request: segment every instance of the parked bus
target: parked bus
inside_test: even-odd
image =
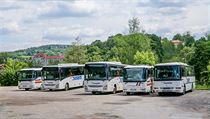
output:
[[[160,95],[161,95],[166,92],[173,92],[178,93],[185,94],[186,91],[193,91],[193,90],[195,87],[195,79],[194,72],[192,67],[184,63],[178,62],[175,62],[171,63],[166,63],[156,64],[154,67],[155,71],[154,86],[154,90]]]
[[[21,89],[29,90],[30,89],[40,89],[42,84],[41,72],[42,68],[26,68],[28,69],[23,69],[17,73],[18,75],[18,88]]]
[[[42,70],[43,78],[43,87],[44,89],[55,90],[65,89],[66,91],[70,89],[69,88],[79,87],[83,86],[84,76],[84,65],[74,64],[60,64],[58,65],[44,66]]]
[[[111,92],[115,93],[118,91],[122,91],[123,89],[123,80],[122,82],[123,69],[124,65],[119,62],[90,62],[85,64],[85,75],[84,88],[86,92],[92,92],[92,94],[107,92]]]
[[[139,92],[148,93],[152,92],[153,76],[153,68],[152,66],[142,65],[138,65],[134,66],[126,66],[124,69],[123,74],[123,78],[124,86],[123,91],[128,95],[130,95],[130,93],[135,93]]]

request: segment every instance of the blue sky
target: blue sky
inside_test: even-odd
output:
[[[2,0],[0,2],[0,52],[6,51],[10,51],[48,44],[70,44],[79,35],[83,43],[87,44],[97,39],[104,41],[110,36],[118,33],[127,34],[128,32],[128,20],[134,16],[138,17],[141,23],[141,27],[146,30],[147,33],[154,33],[162,37],[172,38],[175,33],[184,33],[189,30],[196,38],[203,36],[206,32],[210,31],[210,4],[209,0],[136,0],[74,0],[70,1],[64,0],[45,0]]]

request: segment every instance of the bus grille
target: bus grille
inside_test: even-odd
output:
[[[102,85],[87,85],[90,87],[102,87]]]
[[[173,87],[162,87],[159,89],[173,89]]]

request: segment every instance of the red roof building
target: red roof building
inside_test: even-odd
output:
[[[32,56],[32,60],[33,64],[34,64],[38,66],[42,66],[50,64],[56,64],[62,61],[63,61],[64,57],[63,55],[53,56],[49,56],[43,53],[37,53],[36,55]]]

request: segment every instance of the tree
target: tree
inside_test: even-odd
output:
[[[190,63],[188,62],[192,59],[194,52],[194,47],[184,47],[180,52],[179,56],[180,60],[181,61],[186,63]]]
[[[197,81],[198,84],[202,84],[204,83],[202,79],[203,79],[201,73],[202,72],[207,71],[207,66],[209,62],[210,58],[210,41],[206,39],[204,37],[200,38],[197,42],[196,40],[195,47],[195,48],[193,56],[191,60],[189,61],[190,65],[193,65],[195,70],[195,74]]]
[[[138,50],[134,56],[134,58],[135,62],[133,63],[138,64],[143,64],[154,65],[157,61],[157,59],[153,52],[149,51],[143,52],[144,51],[140,52]]]
[[[18,76],[15,74],[23,68],[28,67],[28,64],[24,62],[12,60],[13,59],[8,59],[5,65],[5,68],[1,71],[0,72],[0,85],[9,86],[13,85],[17,85],[18,80]]]
[[[129,19],[128,23],[129,27],[129,33],[131,34],[135,33],[139,33],[140,31],[140,20],[136,17],[131,18],[133,19]]]
[[[78,36],[75,40],[66,52],[65,55],[64,62],[71,63],[85,63],[87,61],[86,54],[87,51],[85,46],[81,45],[81,40]]]
[[[164,56],[163,52],[163,48],[161,42],[161,38],[154,34],[145,34],[151,39],[151,43],[150,43],[152,51],[158,56],[158,62],[162,62],[163,60],[163,54]]]
[[[101,56],[101,52],[99,48],[97,47],[99,46],[92,45],[87,48],[88,61],[94,62],[98,61],[102,61],[103,60]]]

